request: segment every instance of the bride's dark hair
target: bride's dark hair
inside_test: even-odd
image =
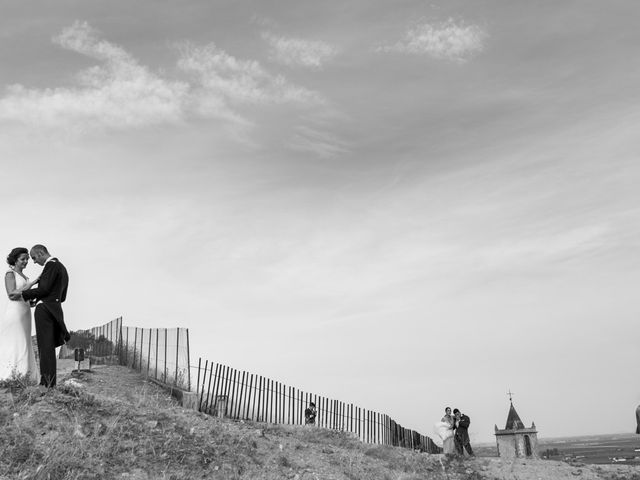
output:
[[[9,265],[14,267],[18,259],[22,254],[27,253],[28,255],[28,251],[26,248],[22,247],[16,247],[9,253],[6,260]]]

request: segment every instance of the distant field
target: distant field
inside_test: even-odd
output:
[[[586,463],[598,464],[621,463],[636,465],[640,465],[640,435],[632,434],[619,434],[615,435],[607,435],[545,439],[539,439],[539,451],[542,456],[548,450],[552,455],[548,458],[561,460],[565,459],[570,460],[574,459]]]
[[[547,458],[554,460],[577,461],[588,464],[614,464],[618,463],[632,465],[640,465],[640,435],[632,434],[613,434],[607,435],[555,438],[539,438],[539,452],[542,458],[546,453]],[[481,456],[497,456],[497,450],[495,445],[482,444],[475,449],[477,454]]]

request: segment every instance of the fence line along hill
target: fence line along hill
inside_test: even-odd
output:
[[[109,354],[95,359],[105,362],[76,370],[74,359],[60,360],[58,387],[43,394],[39,387],[22,384],[19,379],[0,386],[0,480],[34,479],[61,480],[83,479],[176,480],[204,478],[216,480],[353,480],[357,479],[388,480],[508,480],[568,479],[601,480],[640,480],[640,469],[625,465],[585,465],[580,463],[522,459],[504,461],[496,457],[452,458],[397,446],[363,442],[353,433],[314,426],[222,418],[182,406],[174,397],[168,394],[163,383],[147,375],[147,363],[136,369],[121,365],[117,345],[100,334],[93,343]],[[201,391],[195,389],[189,395],[199,400]],[[175,370],[166,368],[173,373],[164,377],[176,379]]]
[[[301,425],[305,423],[304,410],[312,401],[318,410],[315,422],[317,427],[349,433],[365,443],[394,446],[430,453],[440,453],[441,449],[428,436],[402,426],[387,415],[349,403],[308,392],[272,379],[199,358],[196,365],[192,365],[189,350],[189,330],[184,328],[167,329],[130,327],[123,325],[122,316],[101,326],[74,333],[69,343],[61,348],[60,358],[73,358],[75,348],[83,348],[94,362],[120,364],[135,370],[167,386],[196,394],[195,408],[200,412],[233,419],[284,425]]]

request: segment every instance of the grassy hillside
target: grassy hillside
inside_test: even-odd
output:
[[[509,478],[522,480],[535,478],[640,479],[640,471],[624,466],[591,467],[577,464],[538,461],[502,463],[496,458],[456,459],[448,460],[439,455],[429,455],[404,449],[364,444],[346,434],[318,428],[237,422],[217,419],[183,408],[163,390],[124,367],[107,366],[73,377],[69,374],[61,376],[58,388],[45,394],[35,387],[14,385],[0,394],[0,479],[223,479],[293,479],[298,480],[363,479],[388,480]]]

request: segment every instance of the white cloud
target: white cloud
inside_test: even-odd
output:
[[[379,47],[377,50],[381,52],[396,52],[408,54],[427,55],[435,58],[456,61],[464,61],[474,54],[483,50],[484,46],[483,42],[487,35],[478,25],[467,25],[461,22],[457,23],[451,18],[440,24],[425,23],[410,29],[405,35],[403,39],[392,45]]]
[[[102,64],[81,71],[77,76],[78,85],[71,87],[33,89],[17,84],[8,87],[6,93],[0,100],[0,120],[15,120],[32,125],[58,127],[68,127],[81,130],[93,127],[125,127],[177,122],[182,121],[184,100],[190,88],[183,82],[165,80],[153,74],[121,48],[98,38],[97,32],[85,22],[76,22],[52,40],[64,48],[100,60]]]
[[[96,60],[98,64],[77,72],[72,85],[50,88],[29,88],[20,84],[10,85],[0,97],[0,121],[17,122],[31,126],[58,129],[75,132],[104,128],[118,129],[185,122],[195,115],[222,120],[235,129],[253,125],[240,111],[241,106],[251,105],[262,107],[277,104],[300,106],[316,106],[323,103],[321,96],[315,92],[293,84],[281,75],[271,74],[256,61],[237,59],[212,44],[201,47],[185,44],[177,67],[188,74],[187,78],[178,79],[154,73],[119,46],[102,39],[99,33],[86,22],[76,22],[53,38],[53,42],[63,48]]]
[[[287,66],[299,66],[320,69],[326,62],[330,60],[338,53],[336,48],[325,42],[277,36],[270,33],[264,33],[263,38],[270,44],[270,59]]]
[[[322,103],[322,99],[317,93],[290,83],[281,75],[274,75],[266,71],[256,60],[240,60],[228,54],[213,44],[200,47],[188,44],[183,47],[182,55],[178,65],[183,71],[196,75],[202,87],[200,94],[216,105],[269,104],[290,104],[309,105]]]

